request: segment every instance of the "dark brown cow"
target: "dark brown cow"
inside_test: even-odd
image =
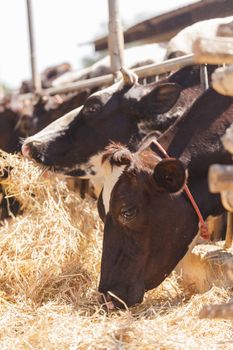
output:
[[[129,306],[141,302],[145,291],[156,287],[164,280],[186,253],[189,245],[198,231],[198,220],[197,215],[185,194],[181,191],[185,181],[185,174],[188,169],[188,185],[205,219],[210,215],[218,215],[224,211],[219,195],[211,194],[208,188],[208,168],[213,163],[232,163],[232,157],[223,147],[220,140],[225,131],[233,121],[233,99],[219,94],[210,88],[196,100],[189,110],[167,131],[158,140],[173,159],[165,160],[154,143],[147,140],[145,145],[137,152],[133,154],[127,149],[114,145],[107,150],[102,159],[105,176],[104,186],[98,205],[100,214],[105,223],[100,283],[99,290],[109,299],[108,291],[114,294]],[[124,306],[119,301],[112,299],[113,304],[120,307]]]

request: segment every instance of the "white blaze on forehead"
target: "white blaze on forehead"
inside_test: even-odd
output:
[[[108,214],[110,201],[111,193],[114,187],[120,176],[123,172],[126,166],[118,166],[112,167],[107,160],[102,164],[102,158],[104,152],[101,152],[96,155],[90,158],[88,163],[91,164],[92,168],[94,172],[94,175],[88,175],[95,189],[95,192],[99,195],[103,188],[103,192],[102,194],[103,198],[103,202],[105,209],[106,214]]]
[[[127,165],[119,166],[114,166],[112,167],[108,161],[104,161],[103,167],[105,170],[104,182],[102,196],[106,215],[109,211],[111,194],[113,189],[119,178],[123,172],[126,166]]]
[[[58,119],[53,122],[36,134],[27,138],[24,143],[26,144],[30,142],[49,142],[55,138],[57,134],[58,134],[63,130],[65,130],[68,126],[74,119],[80,111],[81,110],[83,106],[82,106],[73,110],[62,117]]]

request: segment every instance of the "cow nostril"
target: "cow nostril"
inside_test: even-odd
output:
[[[21,149],[24,157],[29,159],[33,159],[39,162],[41,161],[41,155],[39,147],[39,144],[38,144],[34,142],[28,142],[23,144]]]

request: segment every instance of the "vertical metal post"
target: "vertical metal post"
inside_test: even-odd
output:
[[[207,66],[206,64],[202,64],[201,66],[200,64],[200,77],[201,87],[203,90],[204,91],[209,88],[208,75]]]
[[[31,69],[32,80],[33,90],[34,92],[39,93],[41,89],[41,82],[40,77],[37,73],[36,66],[36,56],[34,40],[34,30],[33,25],[32,6],[32,1],[30,0],[26,0],[27,8],[28,28],[29,35],[30,49]]]
[[[109,16],[109,27],[108,44],[109,54],[110,58],[111,70],[114,75],[117,76],[117,73],[124,64],[123,53],[124,55],[124,38],[121,23],[119,11],[119,5],[118,0],[108,0]]]

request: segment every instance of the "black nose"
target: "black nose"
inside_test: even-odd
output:
[[[36,159],[34,160],[40,161],[40,154],[39,150],[38,145],[37,145],[32,141],[30,142],[25,142],[22,146],[21,150],[24,157],[30,159]]]

